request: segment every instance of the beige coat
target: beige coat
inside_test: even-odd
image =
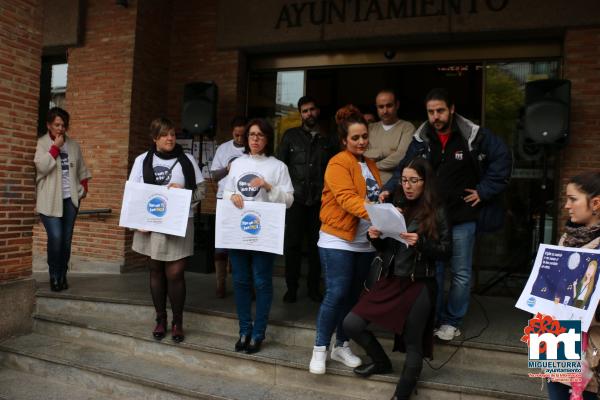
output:
[[[36,169],[36,209],[39,214],[55,217],[62,217],[63,211],[62,182],[62,173],[59,162],[49,152],[52,142],[48,133],[38,139],[34,161]],[[69,172],[71,195],[71,199],[75,207],[79,207],[79,201],[84,194],[84,189],[80,182],[84,179],[90,179],[91,175],[84,162],[79,144],[65,135],[65,142],[67,149],[69,160]]]
[[[381,179],[384,184],[392,177],[394,171],[400,162],[404,157],[415,131],[414,125],[407,121],[399,120],[394,127],[387,131],[383,129],[382,122],[373,123],[369,125],[369,148],[364,155],[369,158],[375,161],[381,176]]]

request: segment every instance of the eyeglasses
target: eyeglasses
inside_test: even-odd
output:
[[[261,140],[259,139],[264,139],[265,137],[265,136],[262,132],[258,133],[252,132],[253,133],[249,133],[247,137]]]
[[[419,182],[424,180],[425,179],[414,177],[409,178],[403,177],[401,179],[401,184],[404,185],[410,184],[411,185],[415,185]]]

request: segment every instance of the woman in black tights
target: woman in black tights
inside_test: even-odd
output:
[[[150,288],[156,312],[156,325],[152,336],[159,341],[165,337],[167,329],[166,299],[168,294],[173,315],[172,324],[172,339],[176,342],[184,341],[184,333],[182,325],[186,291],[184,272],[187,258],[193,254],[194,233],[193,218],[193,210],[204,195],[203,177],[195,160],[190,154],[184,153],[182,147],[176,143],[174,124],[166,118],[158,118],[151,122],[150,131],[153,143],[149,151],[142,154],[136,158],[128,181],[159,185],[166,185],[170,188],[188,189],[192,191],[192,200],[185,238],[156,232],[136,230],[134,234],[132,250],[150,257]]]
[[[356,374],[365,377],[375,374],[392,372],[391,362],[376,338],[366,327],[372,322],[396,333],[394,350],[406,351],[406,360],[393,399],[408,399],[415,387],[422,368],[423,357],[432,357],[434,305],[436,287],[435,278],[435,261],[449,258],[451,251],[451,236],[445,213],[439,204],[435,190],[434,173],[426,160],[417,157],[403,169],[400,186],[392,199],[406,220],[407,232],[399,234],[407,245],[391,238],[380,239],[381,232],[372,226],[368,232],[369,238],[378,251],[388,269],[388,274],[376,283],[345,318],[343,328],[347,335],[364,349],[372,361],[353,369]]]

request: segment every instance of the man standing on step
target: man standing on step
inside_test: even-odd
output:
[[[294,203],[287,211],[286,216],[285,241],[285,270],[287,290],[282,300],[287,303],[296,303],[300,276],[303,244],[305,236],[307,237],[308,257],[309,267],[307,277],[308,295],[310,299],[316,302],[322,302],[322,295],[320,291],[321,269],[317,246],[320,224],[319,215],[323,185],[324,174],[328,161],[339,150],[339,146],[335,140],[334,136],[324,132],[318,121],[320,111],[316,104],[315,100],[308,96],[302,96],[297,103],[302,122],[301,126],[287,130],[284,134],[278,148],[277,157],[287,165],[294,189]]]
[[[500,228],[503,222],[503,211],[499,203],[499,196],[505,189],[509,181],[512,164],[511,154],[504,142],[490,131],[455,113],[454,102],[447,90],[438,88],[430,90],[425,99],[428,120],[417,129],[404,159],[399,165],[392,178],[385,185],[380,198],[384,198],[394,192],[402,172],[403,166],[416,157],[427,158],[436,172],[439,194],[445,206],[452,228],[452,258],[448,264],[450,268],[451,282],[446,304],[444,301],[444,292],[445,264],[439,261],[436,266],[436,275],[438,290],[436,309],[439,328],[433,334],[442,340],[449,341],[461,334],[459,327],[468,309],[470,297],[472,266],[472,256],[476,231],[484,232]]]
[[[415,128],[413,124],[398,118],[399,102],[393,90],[389,89],[383,89],[378,92],[375,100],[377,112],[381,121],[369,124],[369,149],[363,154],[367,157],[375,161],[381,177],[382,182],[388,181],[392,176],[393,172],[405,155],[407,149],[411,141]]]
[[[218,146],[211,165],[211,170],[212,178],[218,181],[217,199],[222,199],[223,193],[223,188],[229,169],[231,162],[242,155],[244,151],[244,138],[246,119],[237,115],[231,122],[232,135],[232,139]],[[214,258],[216,278],[216,298],[224,298],[226,295],[226,284],[228,257],[226,249],[215,249],[215,254]]]

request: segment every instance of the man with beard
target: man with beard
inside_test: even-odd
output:
[[[393,90],[389,89],[379,90],[375,100],[377,112],[381,121],[369,124],[369,148],[364,155],[369,158],[375,161],[383,183],[389,180],[398,164],[404,157],[415,129],[412,123],[399,119],[397,114],[399,107],[399,102]]]
[[[499,196],[508,185],[512,164],[511,154],[503,141],[488,130],[455,113],[454,103],[446,89],[437,88],[430,90],[425,99],[428,120],[417,129],[404,159],[399,165],[392,178],[384,186],[380,199],[384,199],[395,191],[403,166],[416,157],[428,158],[436,172],[438,189],[452,227],[453,249],[452,257],[449,263],[451,280],[447,303],[444,303],[444,283],[445,263],[438,262],[436,266],[436,275],[438,291],[436,309],[439,328],[433,334],[442,340],[449,341],[460,335],[459,327],[468,309],[470,293],[472,266],[472,255],[476,231],[490,231],[501,227],[503,220],[503,211],[499,203]]]
[[[321,267],[317,247],[320,225],[319,214],[324,174],[328,161],[340,149],[333,136],[323,131],[318,122],[320,111],[314,100],[308,96],[302,96],[298,102],[298,108],[302,121],[301,126],[287,130],[284,134],[277,152],[277,157],[287,165],[294,189],[294,201],[292,207],[287,210],[286,217],[285,244],[285,268],[287,291],[282,300],[287,303],[296,303],[301,268],[302,252],[304,237],[308,235],[308,255],[309,267],[307,277],[308,297],[316,302],[320,302],[322,298],[320,287]]]

